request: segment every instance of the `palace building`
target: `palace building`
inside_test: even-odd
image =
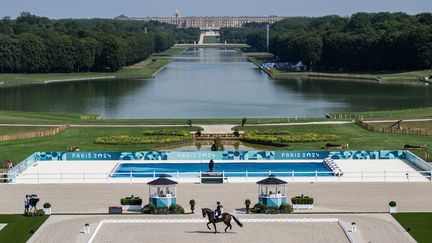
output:
[[[286,17],[274,16],[275,15],[267,16],[182,16],[177,9],[172,16],[168,17],[128,17],[124,15],[121,15],[115,18],[119,20],[127,20],[150,21],[157,21],[161,22],[175,25],[179,28],[192,28],[209,29],[207,30],[215,29],[219,29],[225,27],[240,27],[247,23],[267,23],[272,24]]]

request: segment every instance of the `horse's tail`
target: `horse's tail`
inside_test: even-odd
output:
[[[243,224],[233,215],[231,215],[234,220],[237,224],[238,226],[243,227]]]

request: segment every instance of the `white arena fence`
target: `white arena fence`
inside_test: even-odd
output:
[[[331,172],[322,172],[318,171],[304,172],[288,171],[290,172],[274,172],[270,171],[256,172],[250,172],[246,171],[242,172],[220,172],[223,179],[224,183],[235,183],[256,182],[270,175],[274,175],[288,182],[312,182],[316,183],[321,182],[412,182],[432,182],[432,170],[430,171],[372,171],[343,172],[343,175],[334,174],[330,176]],[[3,182],[23,184],[57,184],[70,183],[74,184],[79,183],[83,184],[88,183],[128,183],[132,184],[139,183],[146,183],[157,178],[161,175],[167,176],[171,179],[181,182],[200,183],[202,178],[216,178],[214,177],[206,177],[200,172],[161,172],[156,171],[152,172],[140,172],[118,173],[111,174],[109,173],[26,173],[16,174],[11,178],[10,172],[8,177],[8,173],[0,173]]]

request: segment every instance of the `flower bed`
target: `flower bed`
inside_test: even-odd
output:
[[[276,134],[268,133],[248,133],[243,136],[243,141],[251,143],[263,144],[267,145],[280,146],[284,146],[288,143],[314,142],[331,141],[339,140],[340,138],[339,136],[331,134],[324,134],[308,133],[301,135]]]
[[[100,137],[95,139],[94,143],[97,144],[118,145],[151,144],[166,144],[175,143],[192,140],[192,136],[180,136],[170,137],[140,136],[136,136],[120,135],[118,136]]]

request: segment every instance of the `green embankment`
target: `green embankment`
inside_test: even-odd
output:
[[[15,127],[1,126],[0,124],[0,136],[5,135],[11,135],[19,133],[34,132],[41,131],[49,129],[48,127],[36,127],[30,126],[32,127]]]
[[[431,139],[429,136],[422,136],[373,132],[368,131],[354,124],[344,124],[342,125],[304,125],[282,126],[266,126],[268,127],[259,126],[237,127],[237,129],[247,132],[248,131],[279,131],[293,135],[302,135],[306,133],[327,134],[333,134],[339,137],[339,139],[334,141],[327,141],[329,142],[338,144],[347,143],[349,144],[349,149],[358,150],[395,150],[402,149],[405,144],[420,144],[430,143]],[[326,142],[298,142],[296,143],[292,143],[282,149],[295,150],[320,150]]]
[[[139,124],[146,125],[144,124],[153,125],[186,125],[188,119],[185,118],[181,119],[128,119],[92,120],[80,120],[81,116],[97,117],[97,115],[62,114],[58,114],[38,112],[28,112],[12,111],[0,110],[0,124],[5,124],[9,123],[14,124],[62,124],[66,123],[73,124]],[[247,118],[247,124],[258,124],[275,123],[298,122],[321,121],[325,120],[325,118],[297,118],[299,119],[291,118]],[[193,124],[241,124],[242,118],[204,118],[202,119],[191,119]]]
[[[338,119],[348,119],[361,118],[365,120],[389,119],[393,120],[400,119],[417,119],[432,118],[432,107],[424,107],[426,108],[406,109],[396,110],[382,111],[360,112],[353,112],[333,113],[329,114]]]
[[[168,58],[152,58],[150,62],[149,63],[142,67],[132,68],[133,67],[124,68],[115,73],[116,78],[150,78],[157,74],[159,71],[172,61],[172,59]]]
[[[130,67],[126,67],[116,72],[91,72],[69,73],[43,73],[27,74],[17,73],[19,74],[11,73],[4,73],[0,74],[0,86],[9,86],[26,84],[45,83],[56,82],[75,81],[93,79],[131,78],[150,78],[169,63],[173,60],[167,57],[177,55],[183,52],[187,48],[172,48],[156,54],[141,62],[144,65],[139,65]]]
[[[111,145],[107,144],[96,144],[94,143],[97,138],[102,138],[108,136],[117,136],[124,135],[134,137],[140,136],[143,137],[154,137],[156,136],[145,135],[145,132],[152,131],[162,130],[167,128],[111,128],[107,129],[103,128],[83,128],[69,128],[54,136],[43,137],[39,138],[24,139],[0,142],[0,163],[9,160],[16,162],[21,161],[33,153],[39,151],[66,151],[69,146],[79,146],[81,151],[135,151],[152,150],[152,145],[144,144]],[[194,127],[175,127],[170,130],[183,131],[196,131],[200,128]],[[173,136],[162,136],[161,134],[160,138],[167,138]]]
[[[421,70],[401,72],[364,72],[360,73],[328,72],[293,72],[284,70],[276,69],[264,70],[271,76],[276,79],[290,79],[298,77],[321,78],[329,78],[351,80],[364,80],[369,81],[392,82],[415,82],[419,81],[425,77],[430,77],[432,74],[432,70]],[[254,55],[248,58],[250,62],[254,63],[256,66],[261,67],[262,61]]]
[[[0,242],[9,243],[17,243],[26,242],[41,225],[47,220],[48,216],[27,217],[22,215],[14,215],[0,215],[0,224],[7,224],[0,232]]]
[[[173,47],[169,49],[156,54],[153,56],[174,56],[179,55],[184,52],[187,48]]]
[[[431,236],[432,217],[432,213],[397,213],[392,215],[401,225],[417,242],[422,243],[427,243],[431,242]]]

